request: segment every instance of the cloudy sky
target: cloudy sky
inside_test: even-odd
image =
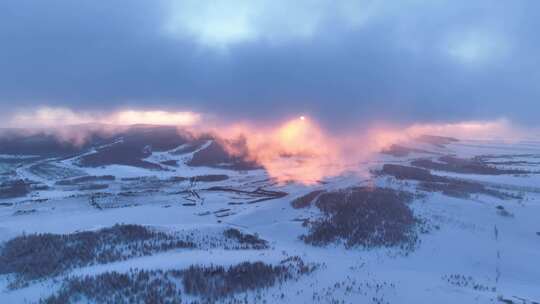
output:
[[[78,111],[112,111],[122,109],[193,111],[213,114],[226,119],[270,120],[299,113],[315,117],[325,124],[336,128],[354,124],[359,121],[388,120],[402,122],[447,122],[467,120],[488,120],[504,118],[523,125],[540,125],[540,101],[540,1],[460,0],[404,0],[398,1],[354,0],[305,0],[287,1],[265,0],[106,0],[1,0],[0,5],[0,111],[5,116],[16,111],[44,106],[68,108]]]

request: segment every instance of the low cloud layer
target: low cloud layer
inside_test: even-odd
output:
[[[540,48],[538,11],[540,3],[533,1],[432,1],[410,0],[397,2],[385,1],[294,1],[172,1],[114,0],[110,1],[28,0],[5,0],[0,3],[0,108],[3,121],[8,121],[27,107],[60,107],[82,112],[155,111],[210,113],[222,120],[279,121],[286,117],[304,114],[317,119],[326,128],[344,129],[364,122],[389,121],[400,123],[432,123],[474,120],[495,120],[503,118],[522,125],[537,125],[540,111],[540,63],[537,58]]]
[[[146,125],[158,125],[184,127],[189,127],[197,125],[201,120],[201,114],[190,112],[145,111],[128,110],[108,113],[100,112],[79,112],[64,108],[51,108],[46,107],[28,111],[23,111],[13,114],[10,119],[6,121],[6,126],[10,128],[35,128],[39,129],[63,127],[90,124],[102,124],[115,126]]]
[[[307,116],[292,117],[275,122],[256,121],[228,122],[207,114],[191,112],[144,111],[127,110],[114,112],[87,112],[75,111],[65,108],[41,108],[34,111],[22,112],[13,116],[6,124],[18,130],[0,130],[0,140],[4,134],[9,137],[15,134],[28,135],[44,134],[54,136],[61,145],[71,145],[82,148],[93,141],[96,136],[106,138],[123,134],[134,125],[166,125],[176,127],[179,135],[195,138],[204,138],[213,137],[232,155],[260,165],[273,177],[282,182],[293,180],[308,184],[315,183],[324,178],[339,175],[345,172],[357,174],[363,176],[369,173],[363,163],[373,160],[383,150],[396,144],[415,147],[418,143],[414,140],[423,135],[430,134],[467,139],[500,139],[517,141],[527,139],[539,140],[534,135],[539,133],[514,127],[507,120],[481,121],[473,121],[454,123],[417,123],[409,125],[395,125],[379,122],[369,125],[359,125],[349,130],[334,130],[323,127],[315,118]]]

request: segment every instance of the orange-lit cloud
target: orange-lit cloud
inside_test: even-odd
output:
[[[245,123],[222,127],[213,130],[221,137],[231,139],[244,138],[247,148],[249,158],[261,164],[271,176],[282,182],[289,181],[296,181],[308,184],[314,183],[327,177],[338,175],[346,171],[360,172],[362,168],[358,164],[367,160],[383,148],[392,143],[396,139],[393,133],[380,129],[364,130],[351,135],[329,133],[318,125],[315,121],[304,116],[300,116],[277,125],[259,127],[253,124]],[[245,151],[236,151],[236,146],[230,146],[229,153],[245,153]]]
[[[62,140],[81,145],[92,132],[113,133],[123,126],[138,124],[167,125],[176,126],[195,135],[205,133],[212,133],[223,139],[230,153],[240,155],[260,164],[267,170],[268,174],[281,182],[294,181],[310,184],[331,176],[335,176],[347,171],[366,173],[366,167],[363,163],[372,159],[383,149],[395,143],[406,142],[410,144],[415,137],[426,134],[455,137],[463,139],[482,139],[497,138],[514,139],[521,138],[522,132],[511,127],[510,123],[505,120],[435,124],[416,124],[406,127],[400,127],[385,125],[381,122],[375,125],[337,134],[324,129],[312,117],[300,116],[275,124],[259,124],[251,122],[237,123],[223,123],[216,125],[207,120],[202,121],[209,116],[191,112],[141,111],[135,110],[120,111],[103,115],[75,112],[68,109],[50,108],[42,108],[33,112],[16,115],[11,121],[12,126],[47,128]],[[70,128],[66,125],[89,124],[84,128]],[[245,143],[245,148],[228,142],[237,143],[239,138]]]
[[[213,131],[221,137],[231,139],[243,137],[245,140],[249,157],[264,166],[269,175],[283,182],[290,180],[310,184],[331,176],[335,176],[347,171],[363,174],[368,169],[362,163],[372,160],[382,150],[396,143],[406,143],[412,146],[415,138],[427,134],[468,139],[520,138],[520,132],[512,128],[506,120],[502,120],[483,122],[469,122],[438,124],[414,124],[408,127],[392,127],[381,124],[367,128],[353,130],[349,133],[343,132],[339,134],[330,133],[320,127],[315,121],[303,116],[276,125],[262,127],[247,123],[220,127]],[[245,153],[245,151],[235,151],[236,147],[230,146],[230,153]]]

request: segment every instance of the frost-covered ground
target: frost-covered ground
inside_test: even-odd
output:
[[[149,255],[138,256],[119,261],[80,266],[56,276],[33,281],[20,288],[8,288],[13,275],[0,275],[0,303],[31,303],[47,297],[60,288],[62,278],[69,275],[96,275],[110,271],[127,272],[131,268],[154,270],[185,269],[192,265],[233,265],[247,261],[260,261],[274,265],[290,256],[299,256],[303,261],[317,266],[315,271],[261,290],[251,290],[235,294],[236,298],[250,302],[289,303],[540,303],[540,173],[540,142],[460,141],[441,146],[415,142],[415,148],[438,153],[428,154],[416,151],[397,156],[382,154],[372,161],[361,164],[362,172],[373,171],[370,176],[348,173],[311,185],[277,183],[262,170],[239,171],[186,165],[193,152],[182,154],[164,152],[154,153],[145,160],[152,162],[177,161],[177,165],[160,171],[119,165],[85,168],[77,166],[77,157],[65,159],[44,159],[2,165],[3,179],[26,179],[36,183],[27,195],[0,199],[0,241],[4,242],[23,234],[42,233],[67,234],[82,231],[93,231],[120,223],[142,225],[170,233],[194,232],[201,246],[168,250]],[[344,189],[352,186],[383,187],[408,191],[417,194],[410,206],[416,216],[424,220],[428,229],[419,234],[419,242],[413,250],[404,251],[394,246],[348,248],[339,242],[318,246],[307,244],[299,238],[309,231],[302,223],[320,218],[321,212],[314,204],[297,210],[290,205],[293,200],[314,190],[328,190]],[[430,170],[434,175],[478,183],[487,188],[516,196],[504,199],[483,193],[472,193],[467,196],[452,195],[448,193],[422,190],[417,180],[403,179],[376,173],[385,164],[409,165],[412,160],[427,157],[437,162],[445,154],[470,159],[481,155],[483,164],[503,169],[521,169],[528,173],[491,175]],[[205,246],[209,236],[213,239],[223,238],[221,232],[230,227],[269,241],[266,249],[232,249],[222,245]],[[185,301],[198,300],[195,296],[186,295]],[[99,178],[75,180],[82,176],[93,176]],[[225,303],[233,298],[221,298]]]

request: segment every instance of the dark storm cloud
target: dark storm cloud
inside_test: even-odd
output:
[[[289,1],[226,1],[209,15],[207,8],[217,2],[177,1],[2,0],[0,5],[0,107],[5,113],[22,106],[59,106],[85,110],[105,110],[132,107],[155,109],[185,109],[213,113],[229,118],[273,119],[293,113],[307,113],[316,116],[329,125],[344,126],[360,120],[445,121],[507,117],[524,124],[535,123],[540,112],[540,58],[539,19],[536,15],[540,8],[537,1],[400,1],[400,5],[374,1],[343,1],[351,7],[337,8],[333,1],[299,1],[292,7]]]

